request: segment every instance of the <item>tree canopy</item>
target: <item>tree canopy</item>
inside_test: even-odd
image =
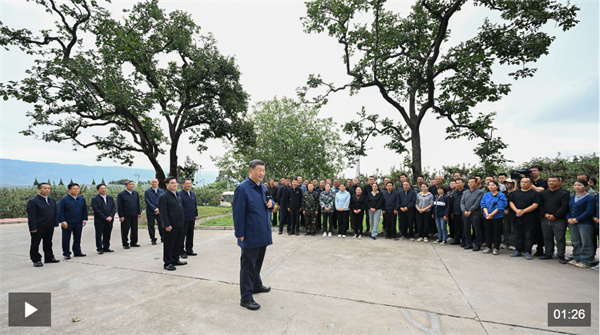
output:
[[[114,19],[109,11],[92,0],[71,0],[61,4],[53,0],[35,0],[37,4],[56,17],[55,26],[35,33],[25,28],[16,29],[0,23],[0,45],[5,47],[16,46],[34,57],[35,63],[23,80],[0,84],[0,94],[6,99],[13,98],[32,104],[34,109],[26,114],[32,119],[29,127],[23,134],[38,137],[47,142],[71,141],[76,148],[96,147],[101,152],[96,159],[111,159],[122,164],[132,165],[135,152],[145,155],[151,163],[162,186],[167,172],[174,176],[190,167],[178,165],[178,146],[185,137],[201,151],[206,150],[205,141],[211,138],[224,138],[252,143],[251,127],[243,122],[247,108],[248,95],[239,83],[240,73],[234,58],[220,54],[212,34],[200,35],[200,29],[187,13],[179,10],[167,13],[159,7],[157,0],[136,3],[121,20]],[[158,157],[168,152],[170,165],[165,168],[159,164]]]
[[[299,103],[289,98],[284,97],[280,99],[276,98],[257,103],[248,117],[248,122],[254,125],[254,132],[256,136],[256,143],[252,146],[247,146],[240,142],[232,143],[224,142],[225,152],[224,156],[218,157],[211,157],[219,169],[222,179],[232,178],[239,181],[244,180],[248,174],[248,163],[254,159],[264,160],[267,177],[279,178],[283,176],[292,177],[298,176],[313,177],[335,176],[342,170],[344,153],[339,134],[340,127],[329,118],[318,118],[319,107]]]
[[[349,81],[345,83],[330,83],[316,75],[310,75],[306,86],[299,89],[299,95],[304,100],[323,105],[331,93],[349,89],[352,95],[364,89],[374,88],[397,112],[398,118],[383,118],[376,114],[369,115],[364,108],[358,114],[358,119],[345,124],[344,130],[358,140],[348,142],[349,154],[364,155],[366,142],[372,136],[384,135],[390,137],[387,147],[398,153],[408,152],[407,143],[411,144],[413,178],[421,173],[421,124],[426,113],[432,113],[439,119],[448,119],[449,125],[446,129],[447,139],[463,137],[483,140],[475,149],[486,169],[492,171],[505,160],[501,152],[506,146],[500,137],[493,136],[493,124],[494,112],[474,112],[476,105],[486,101],[497,101],[510,92],[511,83],[498,83],[491,77],[496,66],[511,68],[510,77],[515,80],[533,76],[536,70],[530,65],[547,53],[554,37],[541,30],[547,23],[554,21],[564,32],[576,25],[577,6],[549,0],[514,1],[510,0],[417,0],[405,16],[387,9],[385,0],[319,0],[306,3],[307,12],[302,21],[306,33],[327,33],[341,45],[343,62]],[[486,8],[491,13],[499,13],[499,23],[482,16],[480,26],[475,35],[454,45],[449,44],[451,21],[462,8],[469,4]],[[307,91],[323,87],[324,93],[311,95]]]

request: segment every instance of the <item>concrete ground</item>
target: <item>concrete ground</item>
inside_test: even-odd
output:
[[[84,227],[82,249],[88,256],[34,268],[28,256],[29,238],[26,224],[0,224],[1,283],[0,333],[21,334],[73,333],[78,334],[168,333],[177,334],[226,333],[279,334],[349,333],[470,334],[537,334],[552,333],[575,334],[599,334],[599,277],[597,271],[560,264],[556,261],[513,259],[505,249],[497,256],[464,250],[460,247],[403,241],[299,236],[273,235],[274,244],[268,248],[262,272],[263,283],[274,288],[268,293],[255,295],[255,300],[263,306],[256,312],[239,307],[239,251],[231,230],[196,230],[194,250],[200,255],[186,259],[189,264],[171,272],[162,269],[162,245],[151,246],[146,230],[139,230],[141,248],[122,249],[118,224],[112,235],[114,253],[95,254],[93,226]],[[8,292],[52,292],[52,328],[8,327]],[[547,327],[547,304],[551,302],[591,302],[592,327]],[[61,236],[57,228],[54,238],[55,256],[61,259]]]

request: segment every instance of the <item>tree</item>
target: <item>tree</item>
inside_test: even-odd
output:
[[[104,178],[102,176],[101,184],[105,184],[106,185]]]
[[[326,119],[317,117],[320,109],[316,106],[303,105],[289,98],[284,97],[280,99],[276,98],[272,100],[260,102],[255,105],[248,121],[253,124],[256,135],[256,145],[248,146],[238,143],[224,143],[226,155],[219,157],[212,157],[220,171],[220,175],[240,181],[246,179],[248,172],[248,163],[254,159],[264,160],[267,177],[279,178],[283,176],[293,176],[318,177],[333,176],[340,172],[342,168],[343,149],[338,133],[332,130],[337,126],[330,117]]]
[[[96,185],[95,178],[93,178],[93,180],[91,184],[92,185]]]
[[[189,178],[192,182],[193,183],[195,179],[195,176],[197,172],[201,167],[200,165],[191,160],[190,156],[186,156],[186,160],[183,166],[178,166],[178,175],[180,178],[180,180],[184,180],[185,178]]]
[[[239,82],[240,73],[233,57],[221,55],[212,34],[200,35],[200,29],[184,11],[168,13],[158,7],[158,0],[136,3],[121,21],[112,19],[109,11],[101,7],[93,0],[72,0],[67,4],[57,5],[54,0],[35,0],[58,18],[54,29],[43,30],[36,35],[31,30],[10,28],[0,22],[0,46],[16,46],[36,58],[35,65],[27,72],[29,77],[20,81],[0,84],[0,93],[5,100],[11,97],[34,105],[34,110],[26,114],[33,119],[28,129],[21,133],[37,137],[36,128],[50,129],[41,132],[40,138],[48,142],[71,141],[76,148],[96,147],[101,152],[96,160],[107,158],[122,164],[132,165],[135,153],[146,155],[163,187],[166,171],[158,162],[159,155],[166,153],[164,146],[168,147],[169,163],[168,172],[177,177],[179,143],[185,132],[198,151],[206,150],[205,141],[211,138],[223,138],[252,142],[251,127],[241,122],[246,114],[248,96]],[[81,39],[85,36],[94,36],[90,41]]]
[[[37,177],[36,177],[33,184],[35,186],[39,185],[39,183],[37,179]]]
[[[417,0],[406,17],[385,9],[386,0],[319,0],[306,3],[307,15],[302,19],[305,33],[327,33],[342,45],[345,70],[351,81],[341,85],[326,82],[318,75],[310,75],[306,86],[299,89],[301,99],[319,104],[326,103],[329,94],[349,88],[351,95],[370,88],[378,90],[382,98],[398,112],[399,120],[383,118],[376,114],[368,115],[364,109],[359,112],[359,119],[345,124],[344,131],[360,141],[349,141],[348,153],[364,155],[366,141],[372,136],[385,135],[391,137],[387,147],[399,153],[407,152],[406,142],[411,144],[413,178],[421,173],[421,123],[426,113],[433,113],[438,119],[445,118],[451,123],[446,129],[448,138],[484,139],[474,152],[481,157],[495,152],[492,160],[501,163],[505,159],[499,151],[507,147],[499,137],[494,137],[492,123],[495,113],[473,115],[473,107],[482,102],[499,100],[510,92],[510,83],[496,83],[492,78],[494,65],[509,66],[514,70],[510,75],[515,80],[533,76],[536,70],[529,65],[545,54],[555,37],[541,31],[542,26],[552,20],[565,31],[577,25],[576,14],[578,8],[568,4],[564,5],[551,0],[510,1],[506,0],[474,0],[469,2],[500,14],[502,23],[494,23],[485,17],[476,35],[453,46],[448,44],[451,20],[468,1],[464,0]],[[307,91],[319,87],[326,91],[309,99]]]
[[[60,178],[59,183],[58,185],[63,186],[64,186],[64,181],[63,183],[62,178]]]

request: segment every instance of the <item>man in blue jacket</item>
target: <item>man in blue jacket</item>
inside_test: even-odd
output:
[[[249,163],[249,177],[237,186],[234,193],[233,212],[233,218],[236,238],[241,249],[240,287],[241,301],[240,305],[250,310],[257,310],[261,306],[253,300],[253,293],[269,292],[271,288],[263,286],[260,274],[267,246],[272,244],[270,221],[271,211],[273,207],[272,201],[267,198],[265,193],[267,189],[261,182],[265,175],[264,163],[259,160],[254,160]]]
[[[98,194],[92,198],[91,203],[94,214],[94,222],[96,242],[97,253],[102,254],[105,252],[113,252],[114,250],[110,249],[110,239],[114,221],[114,217],[116,212],[116,205],[113,197],[107,194],[107,188],[105,184],[99,184],[96,186]]]
[[[130,249],[130,247],[139,247],[138,240],[138,220],[141,216],[141,211],[138,192],[134,190],[135,185],[133,181],[127,181],[126,185],[126,189],[118,194],[117,200],[119,219],[121,223],[121,235],[123,247],[125,249]],[[128,236],[131,229],[130,241],[129,243]]]
[[[182,189],[179,193],[180,198],[181,198],[184,211],[184,220],[183,237],[181,245],[179,247],[179,252],[182,258],[187,258],[188,255],[196,257],[197,253],[193,252],[193,243],[195,223],[198,217],[198,210],[196,197],[195,193],[191,190],[192,186],[192,182],[190,178],[185,178],[182,184]]]
[[[164,232],[161,221],[159,213],[158,202],[158,198],[163,194],[164,190],[158,187],[158,179],[154,178],[151,181],[151,187],[147,189],[144,193],[144,198],[146,205],[146,213],[148,228],[149,237],[150,237],[152,245],[157,245],[155,234],[155,221],[157,226],[162,243],[163,241],[163,236]]]
[[[35,267],[42,267],[41,256],[39,253],[39,244],[43,240],[43,247],[45,263],[56,263],[60,261],[55,259],[52,248],[53,231],[59,224],[56,200],[48,196],[51,190],[49,183],[41,183],[37,186],[39,194],[28,201],[27,206],[28,220],[28,224],[31,237],[30,257]]]
[[[83,227],[86,225],[88,218],[87,207],[85,199],[81,196],[79,196],[80,188],[78,183],[69,183],[68,188],[69,194],[61,199],[58,204],[58,211],[59,221],[62,227],[62,246],[64,259],[67,260],[71,258],[70,243],[71,234],[73,234],[73,252],[75,257],[82,257],[86,256],[81,250],[81,236]]]

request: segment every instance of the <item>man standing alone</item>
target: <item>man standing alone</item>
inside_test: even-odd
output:
[[[260,274],[267,246],[272,244],[270,221],[271,211],[273,207],[272,201],[268,200],[265,193],[268,189],[260,183],[265,174],[264,163],[259,160],[254,160],[249,163],[249,177],[237,186],[234,193],[233,212],[233,218],[236,238],[241,249],[240,268],[240,284],[241,300],[240,305],[250,310],[257,310],[261,306],[253,300],[253,293],[269,292],[271,288],[263,286]]]
[[[41,183],[37,186],[39,194],[28,201],[27,206],[28,220],[28,224],[31,237],[30,258],[33,263],[34,267],[42,267],[41,256],[39,253],[39,244],[43,240],[43,247],[45,263],[56,263],[60,261],[55,259],[52,248],[52,243],[53,231],[59,224],[56,200],[48,196],[51,190],[49,183]]]
[[[121,223],[121,235],[123,247],[125,249],[129,249],[130,247],[139,247],[138,240],[138,220],[141,216],[141,212],[139,200],[139,194],[134,189],[135,186],[133,181],[127,181],[126,190],[119,193],[117,198],[119,219]],[[131,243],[129,243],[128,238],[129,232],[131,229]]]
[[[146,203],[146,213],[148,228],[149,237],[150,237],[152,245],[156,245],[155,228],[155,221],[161,238],[161,242],[163,242],[163,235],[164,233],[159,213],[158,204],[158,199],[165,190],[158,188],[158,179],[154,178],[151,181],[151,187],[147,189],[144,193],[144,199]]]

